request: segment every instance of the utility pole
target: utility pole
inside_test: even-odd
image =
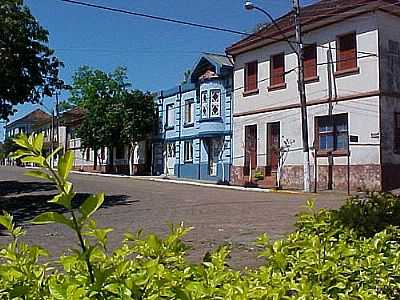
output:
[[[302,41],[302,35],[300,19],[300,7],[299,0],[293,0],[293,6],[295,19],[296,35],[296,42],[298,46],[297,52],[298,60],[298,89],[300,97],[302,126],[303,156],[304,154],[304,192],[311,192],[310,167],[309,147],[308,130],[308,122],[307,109],[306,96],[304,74],[304,47]]]

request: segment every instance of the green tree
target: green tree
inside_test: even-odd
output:
[[[152,132],[154,127],[155,114],[154,101],[153,95],[149,93],[144,93],[139,90],[135,90],[129,92],[121,98],[121,102],[113,108],[113,112],[116,116],[120,116],[121,132],[121,138],[123,143],[129,145],[129,167],[130,175],[133,175],[134,171],[133,169],[135,148],[139,146],[139,142],[146,140]]]
[[[131,85],[127,82],[126,69],[121,67],[109,74],[99,70],[95,70],[87,66],[83,66],[73,75],[73,83],[71,89],[71,96],[69,101],[72,105],[76,105],[84,109],[86,115],[81,125],[77,131],[77,135],[81,138],[82,146],[87,149],[91,148],[95,151],[94,168],[97,169],[97,151],[103,147],[108,147],[112,149],[119,143],[121,130],[120,117],[112,112],[112,108],[116,106],[127,93],[127,88]],[[111,153],[111,164],[113,164],[113,156]]]
[[[40,101],[44,95],[51,96],[57,87],[59,69],[64,65],[53,55],[54,51],[47,46],[48,40],[48,31],[41,26],[30,12],[23,0],[0,0],[0,76],[1,80],[0,87],[0,119],[6,119],[15,112],[14,105],[25,103],[36,103]]]

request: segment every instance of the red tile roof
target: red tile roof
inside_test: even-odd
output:
[[[362,14],[377,10],[381,10],[400,15],[400,4],[398,0],[323,0],[314,4],[302,8],[300,18],[303,32],[307,32],[325,26]],[[226,49],[227,54],[231,55],[235,55],[274,43],[283,40],[282,32],[288,37],[294,38],[294,18],[293,11],[280,17],[276,21],[281,31],[277,27],[272,24],[268,24],[253,34],[248,36]]]

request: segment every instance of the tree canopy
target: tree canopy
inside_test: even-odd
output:
[[[59,70],[63,65],[58,58],[54,56],[54,51],[47,46],[48,42],[48,31],[41,26],[30,12],[23,0],[0,0],[0,7],[0,103],[0,119],[6,119],[15,112],[14,105],[25,103],[38,103],[45,95],[51,96],[57,87]]]

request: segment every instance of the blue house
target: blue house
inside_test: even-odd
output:
[[[219,181],[230,181],[230,168],[232,164],[232,109],[233,65],[231,59],[224,55],[205,53],[198,59],[191,72],[189,82],[170,89],[159,92],[156,99],[159,117],[159,126],[158,135],[153,144],[153,173],[157,175],[163,174],[169,176],[218,182]]]

